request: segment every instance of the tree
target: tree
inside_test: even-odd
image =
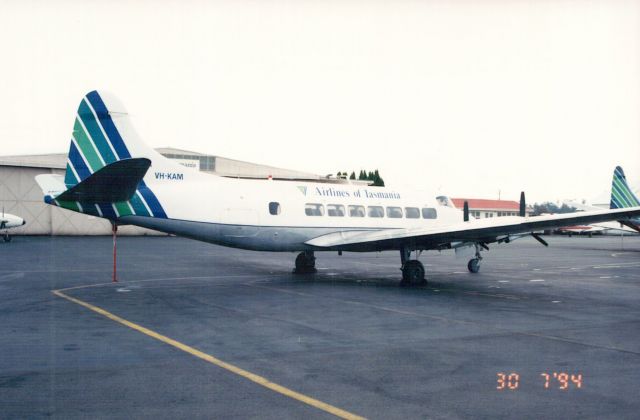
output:
[[[548,214],[554,214],[571,213],[576,211],[576,208],[563,204],[560,208],[552,202],[544,202],[540,204],[536,203],[533,206],[533,211],[532,215],[538,215],[547,213]]]
[[[385,186],[384,181],[380,175],[378,169],[371,171],[366,171],[362,169],[358,173],[357,179],[362,181],[363,180],[372,182],[371,186]],[[354,180],[357,178],[354,170],[349,177],[349,179]],[[342,176],[346,176],[348,172],[344,172]]]
[[[373,174],[373,186],[384,186],[384,180],[380,177],[379,173],[380,172],[376,169]]]

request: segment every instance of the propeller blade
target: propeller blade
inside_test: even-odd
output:
[[[522,191],[520,197],[520,198],[519,217],[525,217],[526,215],[526,206],[525,195],[524,191]]]
[[[467,201],[464,201],[463,214],[463,219],[465,222],[469,221],[469,206]]]

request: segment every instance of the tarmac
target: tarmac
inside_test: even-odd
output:
[[[640,237],[549,237],[549,249],[530,238],[491,247],[478,274],[467,272],[467,259],[456,259],[451,252],[424,252],[421,257],[430,283],[420,287],[400,287],[399,253],[317,253],[317,275],[292,275],[295,254],[241,251],[173,237],[121,237],[118,242],[118,283],[112,283],[112,245],[110,237],[15,237],[11,243],[0,243],[0,418],[297,418],[456,419],[469,418],[559,418],[610,419],[638,418],[640,403]]]

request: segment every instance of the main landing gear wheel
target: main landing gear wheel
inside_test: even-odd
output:
[[[401,285],[405,286],[412,285],[423,285],[427,283],[425,276],[425,270],[423,265],[420,261],[416,260],[408,260],[403,264],[402,271],[402,278]]]
[[[478,273],[480,269],[480,263],[482,259],[481,252],[480,253],[481,248],[486,248],[484,249],[488,250],[488,247],[484,244],[480,243],[476,243],[475,246],[475,258],[469,260],[468,265],[467,264],[468,270],[472,273]]]
[[[317,272],[315,265],[315,257],[313,251],[306,251],[298,254],[295,261],[295,266],[294,273],[299,274],[304,274],[313,273]]]
[[[480,269],[480,261],[478,258],[474,258],[474,259],[469,260],[468,265],[468,270],[472,273],[478,273]]]

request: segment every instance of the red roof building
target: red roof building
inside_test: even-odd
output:
[[[464,207],[464,201],[468,201],[470,215],[479,218],[483,218],[509,216],[517,216],[519,213],[519,202],[508,200],[473,199],[465,198],[450,198],[456,208],[461,209]],[[526,215],[530,215],[531,209],[527,208],[526,211]]]

